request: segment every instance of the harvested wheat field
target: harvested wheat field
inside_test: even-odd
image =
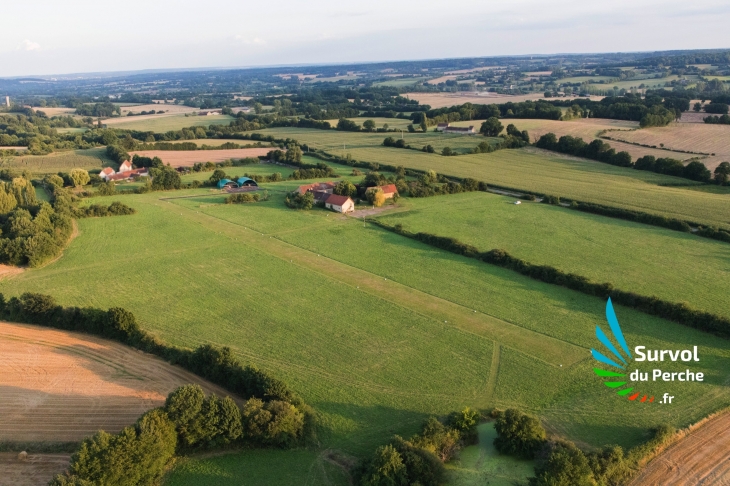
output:
[[[101,429],[116,433],[125,426],[133,424],[143,412],[163,404],[167,394],[179,386],[188,383],[198,383],[208,392],[214,392],[222,396],[231,395],[224,390],[203,380],[195,375],[155,357],[120,344],[87,335],[22,324],[0,323],[0,442],[68,442],[79,441]]]
[[[659,127],[647,128],[631,132],[611,132],[607,134],[613,138],[638,143],[657,146],[664,144],[664,148],[715,154],[701,161],[712,171],[721,161],[730,161],[730,125],[719,125],[684,123],[673,123],[666,127]],[[692,157],[690,155],[686,155],[682,158]]]
[[[0,453],[0,486],[28,486],[45,485],[57,474],[61,473],[68,467],[70,460],[70,454],[28,454],[25,460],[19,460],[18,453]]]
[[[651,485],[662,486],[699,485],[730,486],[730,413],[725,413],[711,419],[668,448],[650,462],[646,468],[630,483],[635,486]]]
[[[498,104],[510,102],[521,102],[529,100],[565,100],[565,98],[544,98],[543,93],[534,93],[523,95],[500,95],[495,93],[485,92],[462,92],[458,93],[409,93],[402,95],[417,101],[422,105],[430,105],[432,109],[464,104],[464,103],[485,104]],[[591,96],[591,99],[598,101],[602,99],[602,96]]]
[[[146,151],[130,152],[130,155],[138,155],[148,157],[159,157],[165,164],[169,164],[173,167],[186,167],[198,162],[221,162],[230,159],[240,159],[248,157],[255,157],[264,156],[273,149],[270,147],[264,147],[260,148],[251,148],[216,150],[171,151],[154,150]]]
[[[505,126],[509,123],[513,123],[518,129],[528,131],[533,142],[543,135],[550,132],[555,133],[558,137],[566,135],[583,138],[587,143],[598,138],[598,134],[604,130],[616,130],[607,132],[606,135],[614,139],[623,137],[640,127],[638,122],[595,118],[582,118],[568,121],[563,121],[536,119],[505,119],[501,121]],[[692,154],[649,148],[613,140],[603,140],[618,152],[625,151],[629,153],[634,160],[645,155],[651,155],[657,157],[669,157],[681,160],[691,158]],[[458,122],[452,125],[461,125],[466,122]]]

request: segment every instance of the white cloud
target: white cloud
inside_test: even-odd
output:
[[[25,39],[21,44],[18,49],[21,50],[29,51],[40,50],[41,48],[40,44],[36,42],[31,41],[27,39]]]
[[[266,41],[258,37],[248,38],[250,37],[245,37],[241,35],[236,35],[235,40],[246,45],[262,45],[266,44]]]

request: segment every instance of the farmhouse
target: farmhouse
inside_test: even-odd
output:
[[[125,161],[120,164],[118,171],[120,173],[130,171],[133,169],[132,165],[129,161]]]
[[[298,191],[299,194],[304,194],[307,192],[325,192],[331,195],[337,183],[330,181],[328,182],[320,183],[316,183],[299,186]]]
[[[258,186],[257,182],[250,178],[246,177],[241,177],[236,181],[238,185],[238,186],[242,187],[245,186]]]
[[[115,174],[115,172],[112,168],[108,167],[106,168],[105,168],[100,172],[99,177],[104,180],[108,180],[108,176],[109,177]]]
[[[474,127],[475,126],[463,127],[454,127],[448,126],[441,130],[445,133],[450,133],[467,134],[471,135],[476,133]]]
[[[366,193],[374,191],[377,189],[381,189],[386,199],[390,199],[399,193],[398,192],[395,184],[387,184],[389,185],[369,187],[366,191]]]
[[[218,189],[231,188],[235,188],[239,187],[237,182],[233,181],[229,179],[225,178],[218,181],[217,186]]]
[[[437,131],[441,131],[442,132],[451,125],[448,123],[438,123],[436,129]]]
[[[207,111],[202,111],[198,112],[198,116],[206,116],[219,115],[222,113],[219,111],[213,110],[209,110]]]
[[[346,213],[354,211],[354,202],[350,197],[333,194],[329,194],[324,201],[326,208],[342,213]]]
[[[106,181],[116,181],[134,179],[140,177],[149,175],[148,168],[141,168],[117,173],[106,177]]]

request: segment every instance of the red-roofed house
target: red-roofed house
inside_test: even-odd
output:
[[[341,213],[345,213],[354,211],[354,202],[350,197],[332,194],[325,200],[325,207]]]
[[[386,199],[390,199],[394,197],[398,192],[395,184],[387,184],[389,185],[369,187],[365,193],[373,191],[380,188],[383,192]]]
[[[118,181],[122,180],[135,179],[142,176],[148,176],[149,172],[147,168],[142,168],[138,169],[130,170],[123,172],[119,172],[113,175],[107,177],[107,181]]]
[[[108,167],[106,168],[105,168],[100,172],[99,177],[104,180],[108,180],[109,177],[114,175],[116,173],[115,172],[112,168]]]
[[[331,194],[337,183],[330,181],[329,182],[315,183],[299,186],[298,191],[299,194],[304,194],[307,192],[323,192]]]
[[[131,171],[133,167],[132,168],[132,164],[129,161],[125,161],[121,163],[117,172],[122,173],[122,172]]]

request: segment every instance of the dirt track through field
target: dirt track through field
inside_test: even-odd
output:
[[[186,217],[197,221],[210,229],[228,236],[233,244],[243,244],[257,248],[271,255],[307,269],[313,273],[353,287],[421,315],[446,323],[465,332],[487,337],[514,349],[531,349],[532,355],[555,367],[572,365],[587,357],[588,350],[565,341],[530,330],[450,301],[330,258],[325,257],[281,240],[274,235],[263,234],[234,223],[189,209],[182,213],[178,212],[183,207],[168,201],[160,206],[170,211],[172,217]]]
[[[170,151],[157,150],[130,152],[130,156],[137,155],[148,157],[158,157],[166,164],[176,167],[192,166],[196,162],[221,162],[230,159],[240,159],[248,157],[257,157],[265,155],[272,150],[269,146],[262,148],[252,148],[213,150]]]
[[[633,486],[653,485],[658,486],[711,485],[716,486],[730,486],[730,411],[711,419],[668,448],[649,463],[647,467],[629,484]]]
[[[198,383],[207,391],[224,396],[230,393],[160,359],[125,346],[95,337],[29,325],[0,323],[0,442],[64,442],[79,441],[101,429],[116,433],[125,426],[133,424],[141,414],[150,409],[162,405],[168,393],[183,384]]]

